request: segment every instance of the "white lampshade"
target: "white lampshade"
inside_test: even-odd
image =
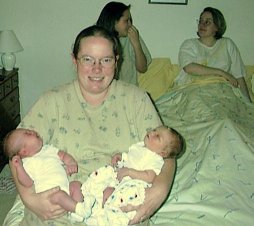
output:
[[[0,32],[0,53],[3,53],[1,58],[2,60],[2,64],[5,69],[5,70],[9,71],[13,70],[14,67],[16,62],[16,58],[14,54],[16,52],[22,51],[23,49],[23,48],[16,36],[13,30],[4,30]]]

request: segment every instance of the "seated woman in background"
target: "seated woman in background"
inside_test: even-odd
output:
[[[222,37],[226,30],[226,22],[222,13],[217,9],[211,7],[207,7],[202,12],[198,21],[198,30],[197,34],[199,38],[188,39],[184,41],[180,48],[179,55],[179,65],[181,70],[175,81],[175,85],[180,85],[191,81],[191,75],[197,76],[204,75],[202,76],[213,75],[223,77],[235,87],[239,87],[243,94],[250,100],[249,94],[247,88],[244,78],[246,74],[244,65],[238,49],[234,42],[229,38]]]
[[[130,10],[130,5],[126,5],[120,2],[110,2],[104,6],[96,23],[99,26],[101,26],[116,34],[119,38],[121,44],[122,50],[122,58],[121,66],[118,72],[118,77],[119,79],[138,86],[137,72],[143,73],[147,71],[148,66],[151,62],[151,56],[148,49],[140,36],[138,31],[136,27],[132,24],[132,20]]]

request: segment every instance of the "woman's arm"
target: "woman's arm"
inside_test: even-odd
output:
[[[50,200],[51,195],[58,191],[59,191],[59,187],[54,188],[47,191],[36,194],[35,191],[34,186],[29,187],[29,188],[24,186],[20,184],[17,177],[16,168],[10,160],[9,163],[13,178],[16,185],[17,190],[20,196],[22,201],[26,207],[36,214],[39,218],[44,219],[42,220],[53,219],[62,216],[65,212],[65,210],[61,208],[61,207],[57,205],[53,205]]]
[[[216,75],[221,76],[222,74],[222,70],[219,69],[206,66],[196,63],[191,63],[182,68],[186,73],[194,75]]]
[[[57,205],[53,205],[50,200],[51,195],[60,190],[60,188],[56,187],[41,193],[36,194],[34,186],[27,188],[21,185],[18,180],[15,168],[11,161],[9,161],[10,168],[12,173],[15,184],[16,184],[17,190],[25,207],[33,212],[40,218],[44,220],[49,219],[53,219],[62,216],[66,211]],[[45,143],[48,143],[50,139],[50,133],[47,131],[54,131],[56,124],[57,120],[53,122],[52,118],[57,118],[57,104],[52,92],[48,92],[39,98],[27,115],[23,119],[19,126],[21,128],[31,128],[35,130],[42,136]]]
[[[218,68],[209,67],[207,66],[196,63],[191,63],[182,68],[187,73],[193,75],[212,75],[219,76],[224,78],[228,81],[234,86],[236,87],[238,86],[238,82],[236,78],[234,78],[234,76]]]
[[[135,56],[135,62],[136,70],[141,73],[143,73],[147,71],[147,60],[141,45],[139,38],[139,34],[137,29],[133,26],[130,29],[129,27],[128,36],[129,38],[134,50]]]
[[[144,204],[143,205],[134,207],[135,206],[126,206],[126,208],[122,208],[123,211],[128,211],[137,210],[135,217],[128,223],[132,224],[136,224],[149,218],[154,214],[163,203],[167,197],[173,182],[175,171],[175,159],[166,159],[165,162],[159,175],[155,177],[152,187],[146,189],[145,198]]]

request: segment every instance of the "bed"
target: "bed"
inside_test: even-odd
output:
[[[166,90],[163,94],[155,93],[152,86],[148,84],[144,75],[140,78],[140,82],[151,94],[155,100],[155,104],[165,124],[178,130],[185,137],[186,147],[185,153],[177,161],[177,169],[174,182],[168,199],[156,214],[151,219],[154,225],[186,226],[195,225],[254,225],[254,175],[253,171],[254,161],[254,104],[246,102],[237,89],[233,88],[224,80],[211,77],[198,79],[194,78],[191,83],[180,87],[172,88],[172,81],[178,70],[177,65],[171,65],[169,59],[156,59],[156,63],[153,67],[153,74],[146,73],[153,78],[157,71],[161,77],[164,69],[168,73],[165,78],[161,78],[158,82],[155,77],[153,81]],[[251,82],[252,68],[248,65],[248,86],[251,97],[253,98]],[[163,79],[168,82],[159,84]]]
[[[229,84],[222,80],[211,78],[196,80],[189,84],[178,88],[173,88],[173,81],[179,70],[177,65],[171,63],[169,58],[155,58],[152,62],[147,72],[139,77],[140,86],[148,92],[154,101],[164,123],[176,129],[184,136],[186,144],[185,152],[177,162],[177,169],[173,185],[167,199],[163,205],[151,219],[151,225],[165,226],[220,225],[253,225],[254,201],[254,174],[252,170],[254,163],[254,128],[253,124],[254,116],[254,104],[246,102],[237,89],[232,88]],[[16,195],[16,193],[7,165],[0,175],[0,226]],[[246,80],[252,101],[254,101],[254,94],[252,90],[252,76],[254,72],[254,66],[246,66],[248,74]]]

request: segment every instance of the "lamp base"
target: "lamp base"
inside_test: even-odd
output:
[[[12,53],[3,53],[1,57],[2,63],[3,66],[6,71],[12,71],[14,67],[16,62],[16,58],[14,54]]]

